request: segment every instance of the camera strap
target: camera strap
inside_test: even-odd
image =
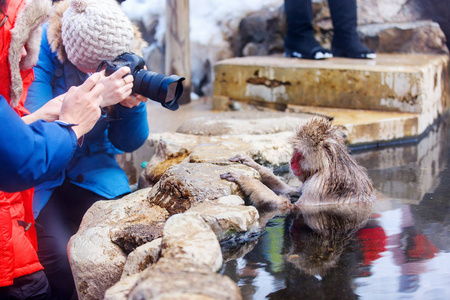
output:
[[[87,74],[77,69],[71,62],[67,60],[63,64],[64,76],[65,78],[66,90],[70,90],[68,89],[73,86],[78,86],[84,83],[88,76]]]
[[[110,61],[104,60],[103,59],[97,68],[96,72],[99,72],[100,71],[107,65],[111,67],[114,67],[114,63],[113,65]]]

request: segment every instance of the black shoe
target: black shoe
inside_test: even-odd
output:
[[[324,48],[320,46],[318,46],[311,49],[311,50],[307,52],[296,51],[285,47],[284,57],[299,58],[308,59],[319,60],[333,57],[333,55],[329,50]]]
[[[358,59],[375,59],[376,57],[376,53],[362,45],[359,45],[361,46],[356,48],[358,49],[344,49],[336,47],[332,47],[332,52],[333,56],[338,57],[344,57]]]
[[[332,20],[334,29],[334,34],[332,44],[332,54],[336,57],[344,57],[360,59],[371,59],[376,58],[376,54],[361,43],[357,30],[357,0],[328,0]]]

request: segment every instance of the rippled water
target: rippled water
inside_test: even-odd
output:
[[[435,125],[418,141],[400,145],[352,152],[356,159],[367,168],[375,187],[381,195],[374,205],[372,214],[366,225],[355,233],[329,241],[326,247],[312,236],[316,233],[295,216],[282,216],[271,219],[267,225],[267,229],[260,237],[240,248],[241,253],[233,256],[224,264],[221,273],[229,276],[239,285],[244,299],[450,299],[450,219],[449,214],[450,192],[450,132],[448,122],[444,121]],[[321,248],[318,254],[312,248]]]

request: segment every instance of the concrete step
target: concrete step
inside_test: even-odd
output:
[[[425,121],[422,115],[413,113],[389,112],[333,108],[324,108],[301,106],[293,106],[289,105],[288,111],[300,113],[310,113],[319,115],[323,115],[333,120],[334,124],[342,126],[347,136],[346,138],[349,145],[354,148],[365,147],[374,147],[399,141],[403,141],[417,138],[424,131],[419,129],[425,126],[421,124]]]
[[[215,67],[214,97],[218,99],[232,99],[247,102],[257,102],[279,107],[291,105],[304,106],[319,113],[328,108],[350,110],[342,115],[357,116],[363,121],[373,120],[373,116],[379,116],[379,129],[388,124],[395,127],[398,133],[392,133],[392,139],[411,137],[422,133],[446,110],[448,99],[448,67],[449,57],[444,55],[394,54],[379,54],[375,60],[364,60],[337,58],[318,61],[287,58],[280,56],[266,56],[233,58],[218,62]],[[358,138],[357,143],[384,140],[388,137],[373,138]],[[399,130],[406,125],[413,127]],[[391,135],[384,132],[377,135]],[[399,123],[392,120],[404,120]],[[363,124],[354,124],[361,128]]]

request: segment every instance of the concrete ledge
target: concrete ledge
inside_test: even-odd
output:
[[[218,62],[215,67],[214,96],[225,96],[236,100],[321,107],[372,110],[426,114],[429,120],[434,120],[443,110],[443,97],[448,87],[448,65],[449,57],[444,55],[397,54],[379,54],[375,60],[361,60],[341,58],[335,58],[319,61],[295,59],[278,56],[267,56],[232,58]]]
[[[419,114],[392,112],[386,112],[363,110],[323,108],[300,106],[291,106],[287,109],[298,112],[317,114],[324,115],[333,119],[334,124],[343,126],[346,130],[349,145],[355,146],[360,145],[367,145],[379,143],[386,143],[398,140],[414,139],[424,132],[426,128],[422,129],[420,125],[423,117]]]

